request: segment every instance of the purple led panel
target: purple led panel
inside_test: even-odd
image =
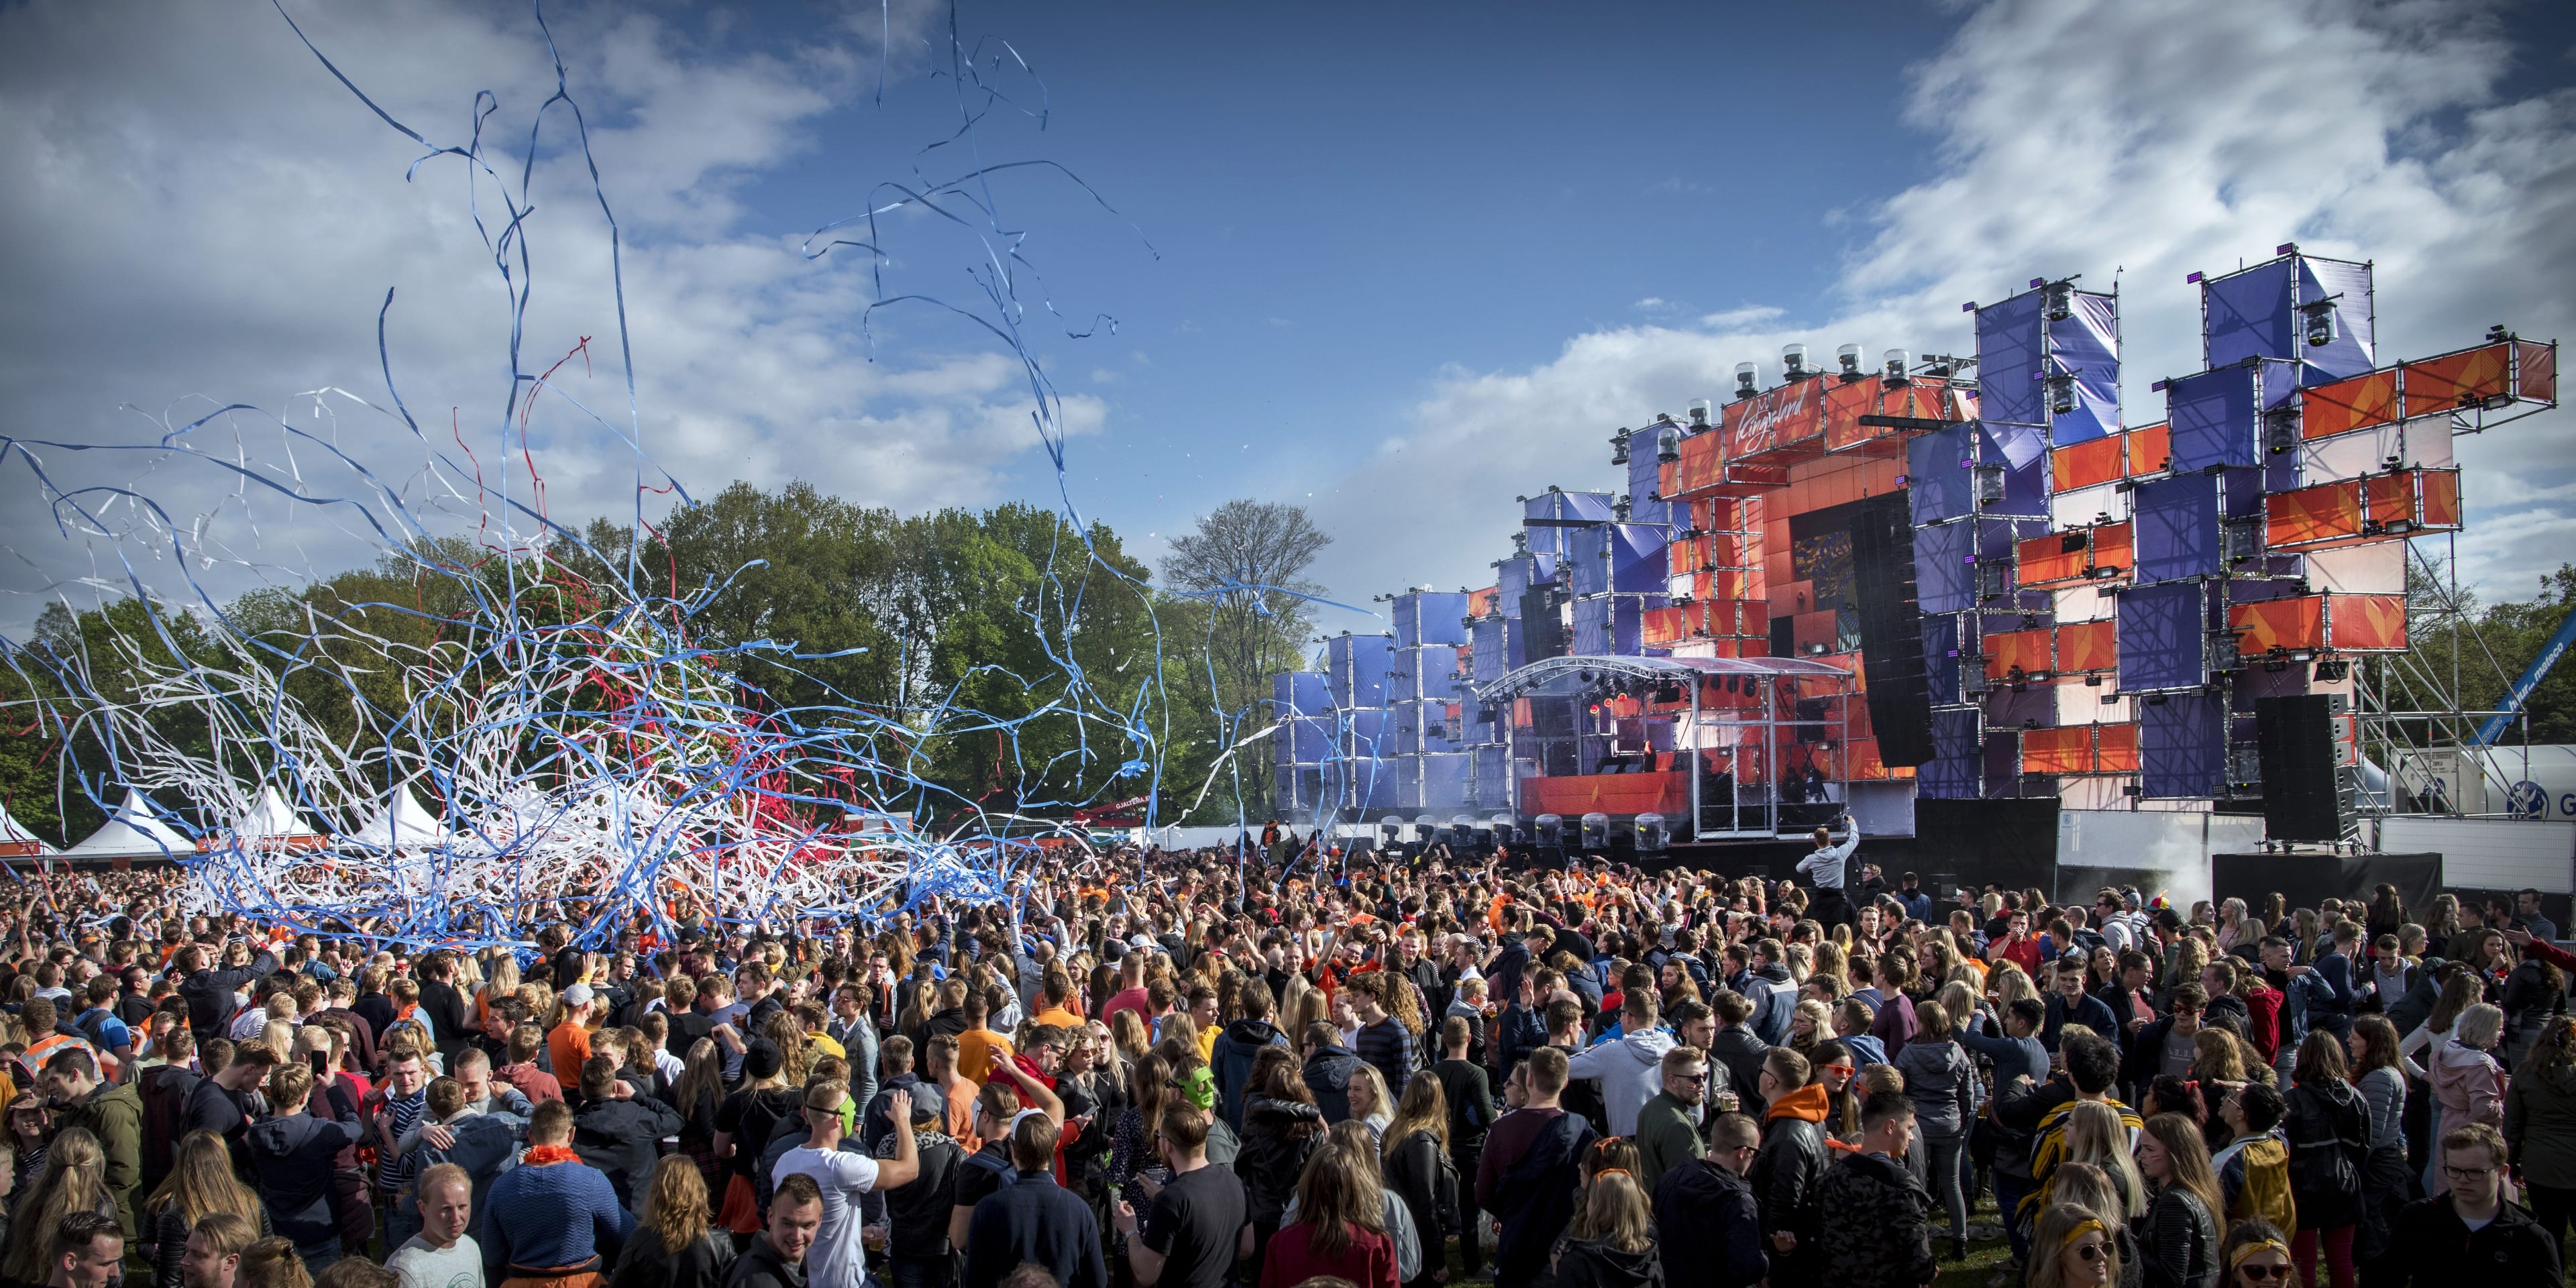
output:
[[[1613,535],[1608,525],[1565,530],[1564,538],[1565,563],[1568,593],[1577,596],[1598,595],[1611,590],[1609,549]]]
[[[1976,310],[1980,414],[1987,420],[2036,426],[2047,424],[2045,393],[2037,377],[2042,369],[2047,324],[2043,319],[2044,291],[2031,290]]]
[[[1383,705],[1387,698],[1387,686],[1394,639],[1386,634],[1336,636],[1328,640],[1327,663],[1331,697],[1335,706],[1345,708],[1371,708]]]
[[[2134,493],[2135,580],[2146,583],[2214,575],[2222,570],[2219,478],[2195,472],[2142,481]]]
[[[1918,603],[1923,614],[1964,612],[1976,607],[1977,566],[1972,560],[1978,549],[1977,519],[1962,519],[1914,529]]]
[[[2208,611],[2206,587],[2200,582],[2132,587],[2119,593],[2117,678],[2120,691],[2133,692],[2190,688],[2205,684]]]
[[[1463,621],[1469,597],[1461,592],[1416,592],[1399,594],[1392,603],[1393,633],[1399,649],[1420,645],[1462,645],[1467,643]]]
[[[1613,525],[1606,530],[1610,539],[1611,589],[1619,592],[1663,594],[1670,584],[1669,538],[1667,529],[1659,525],[1629,523]]]
[[[1983,761],[1981,720],[1978,711],[1970,710],[1936,710],[1931,713],[1935,757],[1917,769],[1920,796],[1938,799],[1975,799],[1980,797]]]
[[[2254,466],[2261,463],[2260,380],[2257,367],[2238,365],[2171,379],[2167,385],[2171,469],[2178,474],[2213,466]]]
[[[2203,281],[2204,366],[2213,369],[2228,367],[2248,357],[2295,359],[2299,357],[2299,318],[2291,292],[2297,270],[2292,259],[2283,258]]]
[[[2214,695],[2177,693],[2144,702],[2140,708],[2140,747],[2144,796],[2155,798],[2211,797],[2218,794],[2224,779],[2226,717],[2220,699]]]
[[[1330,706],[1330,687],[1325,672],[1277,672],[1273,677],[1272,714],[1276,717],[1319,714]]]

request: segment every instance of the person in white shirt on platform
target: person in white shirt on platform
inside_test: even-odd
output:
[[[1846,810],[1840,821],[1847,829],[1848,839],[1839,846],[1832,845],[1829,826],[1818,826],[1814,833],[1816,849],[1797,864],[1796,871],[1816,887],[1817,899],[1809,914],[1828,930],[1837,923],[1851,923],[1854,919],[1852,910],[1843,892],[1847,860],[1860,843],[1857,827]]]
[[[912,1130],[909,1091],[893,1091],[889,1108],[897,1150],[894,1158],[880,1160],[839,1148],[848,1126],[843,1114],[850,1101],[846,1081],[833,1079],[816,1083],[806,1091],[804,1113],[809,1129],[808,1142],[781,1155],[773,1170],[773,1183],[799,1173],[815,1180],[825,1204],[821,1224],[803,1262],[807,1288],[859,1288],[865,1276],[859,1196],[873,1190],[895,1190],[911,1183],[919,1174],[918,1144]]]
[[[424,1170],[415,1184],[422,1229],[388,1256],[385,1266],[400,1278],[403,1288],[483,1288],[485,1282],[482,1250],[467,1232],[471,1221],[471,1180],[465,1170],[456,1164],[440,1163]]]

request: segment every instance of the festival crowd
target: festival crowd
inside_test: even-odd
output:
[[[344,926],[283,927],[187,913],[178,873],[51,874],[0,895],[1,1287],[97,1288],[147,1275],[154,1288],[1418,1288],[1487,1280],[1506,1288],[1920,1288],[1949,1271],[1999,1285],[2278,1288],[2287,1283],[2557,1285],[2576,1192],[2576,1038],[2564,951],[2536,896],[2406,907],[2392,886],[2292,909],[2280,898],[2180,908],[2133,888],[2057,905],[2034,891],[1932,892],[1820,834],[1791,881],[1502,854],[1343,855],[1276,835],[1256,854],[1052,851],[1001,904],[919,903],[866,920],[757,926],[615,921],[581,905],[528,909],[532,945],[478,949],[374,943]],[[2000,1238],[2013,1260],[1989,1281],[1956,1263]]]

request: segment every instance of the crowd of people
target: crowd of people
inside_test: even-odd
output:
[[[56,874],[0,894],[2,1285],[101,1288],[126,1275],[170,1288],[1408,1288],[1487,1280],[1507,1288],[1918,1288],[2000,1240],[2003,1285],[2279,1288],[2283,1283],[2557,1285],[2576,1192],[2576,1037],[2564,951],[2535,894],[2407,907],[2390,886],[2309,907],[2170,904],[2132,888],[2059,904],[2037,891],[1941,892],[1880,873],[1823,830],[1793,881],[1493,855],[1059,853],[995,905],[919,904],[856,924],[598,926],[583,905],[532,909],[530,945],[467,950],[185,913],[179,873]]]

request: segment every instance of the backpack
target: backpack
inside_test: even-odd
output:
[[[1003,1160],[980,1150],[967,1156],[964,1163],[968,1166],[979,1168],[995,1175],[998,1186],[1006,1188],[1016,1185],[1017,1168]]]
[[[2227,1217],[2229,1224],[2258,1216],[2285,1230],[2297,1229],[2296,1207],[2290,1182],[2287,1143],[2276,1135],[2253,1140],[2237,1151],[2235,1162],[2241,1166],[2242,1183],[2229,1206]]]
[[[1435,1214],[1442,1231],[1460,1232],[1464,1224],[1460,1208],[1462,1178],[1455,1161],[1447,1149],[1439,1148],[1435,1139],[1433,1153],[1437,1160],[1438,1174],[1434,1179]],[[1427,1233],[1426,1244],[1436,1244],[1441,1231]]]

